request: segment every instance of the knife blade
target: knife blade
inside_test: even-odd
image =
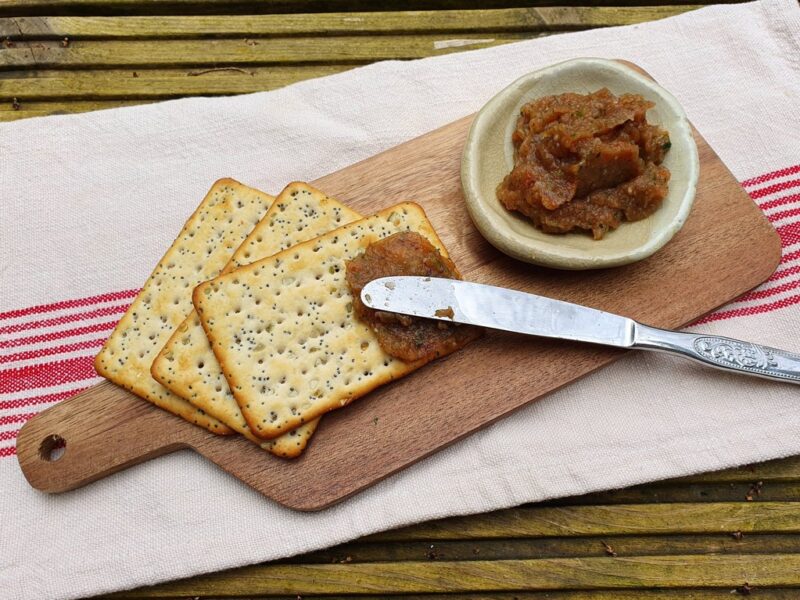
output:
[[[669,352],[724,370],[800,384],[800,355],[784,350],[720,336],[672,331],[648,326],[629,318],[589,307],[514,290],[459,280],[411,276],[397,276],[375,279],[363,287],[361,294],[362,301],[369,308],[413,316],[465,324],[543,337],[598,344],[620,348],[651,350]]]
[[[378,279],[366,284],[361,293],[362,301],[370,308],[416,316],[460,323],[538,336],[609,345],[624,348],[632,347],[635,322],[630,319],[592,308],[509,289],[457,280],[428,277],[399,276]]]

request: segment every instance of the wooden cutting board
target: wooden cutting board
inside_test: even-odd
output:
[[[31,486],[47,492],[64,492],[153,457],[189,446],[269,498],[294,509],[313,511],[332,505],[531,402],[621,357],[622,351],[492,332],[467,348],[326,416],[304,455],[293,462],[275,458],[241,437],[217,437],[161,410],[109,383],[102,383],[33,417],[21,430],[16,443],[20,465]],[[520,289],[621,314],[655,326],[676,329],[762,283],[776,269],[781,251],[778,235],[707,143],[695,132],[701,165],[695,205],[685,226],[666,247],[645,261],[615,269],[577,272],[558,271],[518,262],[496,251],[479,234],[468,217],[462,197],[459,172],[461,153],[472,118],[467,117],[312,183],[365,215],[406,199],[421,203],[466,280]],[[51,449],[60,443],[67,444],[61,458],[51,461]]]

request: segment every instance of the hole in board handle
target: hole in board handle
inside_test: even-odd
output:
[[[39,447],[39,454],[42,459],[49,462],[54,462],[60,459],[63,455],[66,449],[66,442],[63,437],[53,434],[46,437],[41,443]]]

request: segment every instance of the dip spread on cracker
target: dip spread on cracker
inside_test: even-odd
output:
[[[419,318],[372,309],[364,305],[360,296],[362,288],[372,280],[387,276],[423,276],[462,279],[452,261],[443,255],[427,240],[417,232],[401,232],[369,245],[364,252],[346,263],[346,277],[353,300],[355,316],[372,328],[382,349],[389,354],[405,361],[430,360],[457,350],[478,336],[480,332],[472,327]],[[453,314],[450,307],[449,316]]]

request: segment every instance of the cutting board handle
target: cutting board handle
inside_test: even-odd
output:
[[[164,416],[153,406],[110,382],[103,382],[43,412],[29,420],[20,431],[17,438],[17,456],[24,475],[33,488],[50,493],[62,492],[76,488],[130,466],[190,445],[191,430],[196,428],[175,417],[175,429],[163,428]]]

